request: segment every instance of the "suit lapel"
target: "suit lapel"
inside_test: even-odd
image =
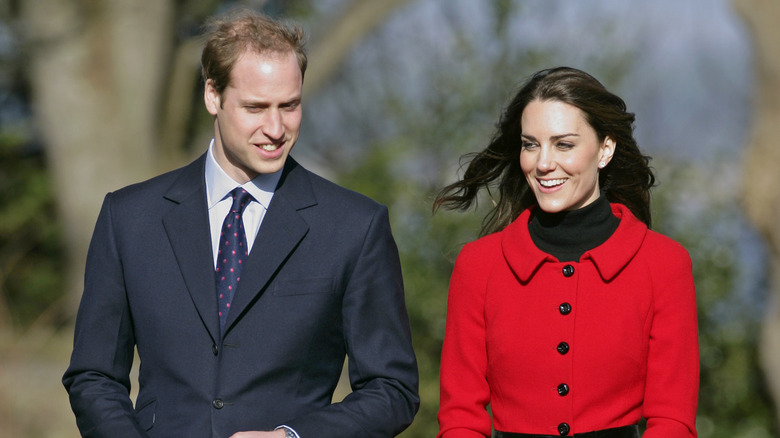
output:
[[[309,224],[299,215],[298,210],[315,205],[316,201],[307,172],[289,156],[284,171],[262,223],[245,266],[242,271],[241,281],[231,304],[231,309],[226,322],[226,333],[264,291],[287,257],[292,253],[309,230]]]
[[[181,175],[165,194],[165,198],[176,204],[163,218],[163,223],[178,264],[193,303],[213,340],[219,339],[219,325],[214,272],[209,223],[206,201],[204,171],[205,155],[184,168]]]

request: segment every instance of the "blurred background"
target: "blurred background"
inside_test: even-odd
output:
[[[434,437],[437,427],[439,355],[443,336],[448,278],[460,247],[477,236],[485,205],[467,213],[430,212],[435,191],[457,177],[460,155],[486,146],[503,106],[529,74],[546,67],[566,65],[587,70],[622,97],[637,116],[636,137],[645,154],[651,155],[659,184],[653,195],[654,228],[685,244],[693,259],[699,306],[701,386],[697,423],[700,437],[779,437],[777,402],[780,398],[780,170],[780,3],[776,0],[592,0],[585,2],[523,0],[0,0],[0,437],[77,437],[78,433],[60,379],[68,363],[75,312],[80,298],[86,249],[104,193],[182,165],[206,150],[213,127],[203,104],[199,72],[200,28],[208,15],[246,6],[301,23],[310,35],[310,66],[306,76],[302,135],[292,154],[308,168],[388,205],[403,264],[407,301],[421,374],[421,410],[403,437]]]

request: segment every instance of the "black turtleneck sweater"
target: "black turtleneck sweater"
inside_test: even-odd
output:
[[[597,200],[586,206],[576,210],[553,213],[547,213],[536,207],[529,222],[529,233],[536,246],[543,251],[554,256],[560,261],[578,261],[585,252],[602,244],[610,237],[617,228],[620,221],[612,212],[609,202],[603,192]]]

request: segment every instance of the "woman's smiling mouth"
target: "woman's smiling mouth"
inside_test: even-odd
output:
[[[561,185],[567,181],[567,178],[560,178],[558,179],[553,179],[545,180],[537,179],[537,180],[541,186],[546,188],[550,188]]]

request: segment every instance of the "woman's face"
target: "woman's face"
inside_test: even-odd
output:
[[[616,144],[609,136],[602,141],[598,140],[596,133],[586,120],[583,112],[577,107],[555,100],[534,100],[526,106],[521,116],[522,144],[520,155],[520,164],[529,186],[533,192],[540,208],[549,213],[580,209],[599,198],[598,174],[600,169],[607,165],[613,156]]]

